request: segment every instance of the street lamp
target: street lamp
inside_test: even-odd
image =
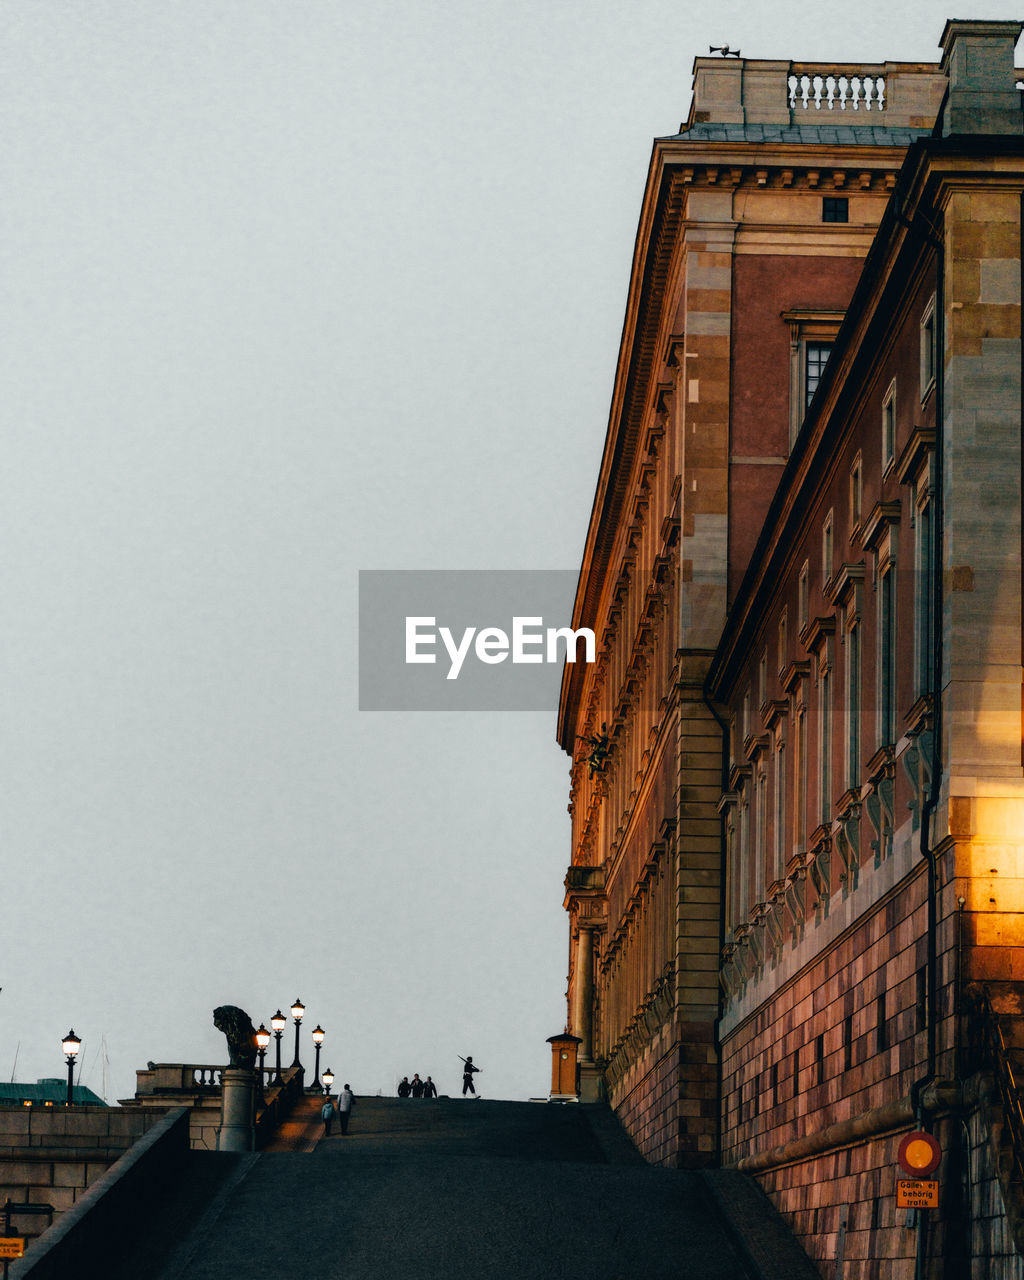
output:
[[[265,1069],[264,1067],[265,1055],[271,1039],[271,1033],[262,1022],[255,1033],[255,1038],[258,1050],[259,1058],[258,1093],[259,1100],[262,1104],[264,1100]]]
[[[331,1088],[334,1082],[335,1076],[329,1067],[323,1074],[322,1080],[325,1094],[329,1097],[331,1093]]]
[[[305,1007],[297,997],[290,1011],[295,1023],[295,1054],[292,1066],[301,1069],[301,1064],[299,1054],[299,1036],[300,1024],[304,1013]]]
[[[325,1038],[325,1032],[319,1025],[312,1031],[312,1037],[315,1047],[315,1072],[313,1081],[309,1087],[311,1091],[320,1092],[320,1077],[319,1066],[321,1047]]]
[[[66,1057],[68,1072],[66,1106],[70,1108],[73,1104],[73,1084],[74,1066],[81,1042],[72,1029],[62,1040],[62,1050]]]
[[[281,1042],[284,1028],[287,1021],[286,1016],[279,1010],[271,1017],[271,1024],[276,1042],[276,1072],[274,1084],[278,1086],[283,1085],[283,1078],[281,1072]]]

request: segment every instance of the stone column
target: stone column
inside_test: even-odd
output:
[[[217,1131],[217,1150],[225,1152],[252,1152],[255,1147],[255,1097],[256,1073],[252,1069],[240,1067],[227,1067],[222,1072],[222,1101],[221,1124]]]
[[[581,1062],[590,1062],[593,1058],[593,1008],[594,992],[593,969],[593,941],[594,931],[591,926],[581,924],[578,929],[573,996],[573,1009],[572,1024],[574,1032],[581,1040],[579,1051]]]

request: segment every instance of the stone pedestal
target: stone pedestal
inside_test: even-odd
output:
[[[603,1076],[599,1068],[592,1062],[582,1062],[579,1067],[579,1102],[584,1103],[595,1103],[605,1099],[605,1088]]]
[[[217,1150],[225,1152],[252,1152],[255,1145],[255,1110],[256,1072],[250,1068],[229,1067],[222,1072],[222,1099],[221,1124],[217,1132]]]

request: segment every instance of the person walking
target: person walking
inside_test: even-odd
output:
[[[431,1076],[428,1076],[424,1084],[424,1090],[423,1094],[424,1098],[436,1098],[438,1095],[436,1086],[432,1080]]]
[[[347,1136],[350,1118],[354,1103],[354,1097],[349,1084],[345,1083],[339,1095],[338,1104],[338,1115],[342,1136]]]
[[[411,1090],[413,1098],[422,1098],[423,1095],[424,1085],[419,1076],[418,1073],[414,1073],[413,1079],[411,1083]]]
[[[321,1115],[324,1126],[324,1137],[330,1136],[333,1118],[335,1113],[333,1101],[328,1094],[321,1109]]]
[[[400,1098],[408,1098],[411,1093],[411,1087],[407,1076],[402,1079],[397,1088],[397,1093]]]
[[[472,1056],[471,1055],[461,1059],[464,1063],[463,1078],[463,1097],[468,1092],[476,1096],[476,1091],[473,1082],[473,1074],[478,1072],[482,1069],[473,1064]]]

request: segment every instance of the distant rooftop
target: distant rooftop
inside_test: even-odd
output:
[[[35,1084],[21,1083],[0,1083],[0,1106],[64,1106],[66,1102],[67,1084],[65,1079],[55,1077],[39,1079]],[[76,1085],[73,1088],[73,1103],[78,1106],[97,1106],[104,1107],[108,1105],[88,1087]]]
[[[695,141],[789,143],[863,146],[908,146],[916,140],[931,134],[932,128],[895,128],[872,124],[841,124],[829,122],[786,125],[715,123],[695,124],[666,140],[683,139]]]

